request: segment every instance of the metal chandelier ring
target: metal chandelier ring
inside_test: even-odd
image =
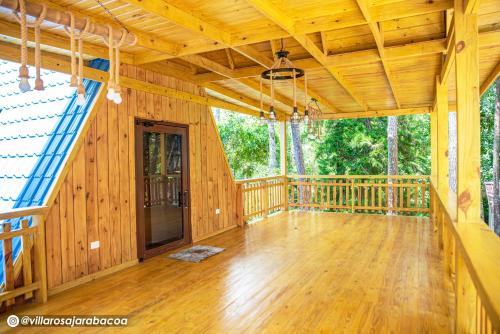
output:
[[[303,76],[304,76],[304,70],[303,70],[299,68],[278,68],[276,69],[270,69],[263,72],[262,71],[261,77],[265,79],[270,80],[271,78],[271,74],[274,73],[293,73],[295,70],[295,78],[299,78]],[[283,75],[273,76],[273,80],[289,80],[294,78],[293,74],[288,74],[290,75]]]

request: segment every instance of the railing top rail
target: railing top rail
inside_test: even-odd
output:
[[[449,226],[455,238],[458,249],[464,259],[468,271],[494,328],[500,328],[500,268],[497,261],[500,257],[500,239],[495,234],[482,220],[463,223],[456,223],[456,195],[450,190],[448,196],[448,203],[445,203],[441,195],[436,189],[434,182],[432,182],[432,186],[434,193],[440,205],[447,215],[449,219]]]
[[[286,176],[282,175],[275,175],[277,176],[273,176],[258,178],[253,178],[247,179],[235,180],[236,184],[240,184],[254,182],[270,180],[275,179],[283,178]]]
[[[488,226],[483,221],[457,224],[453,224],[458,246],[462,249],[462,254],[472,280],[494,328],[500,328],[500,268],[497,261],[500,257],[500,240]]]
[[[324,179],[333,178],[356,179],[362,178],[369,179],[389,179],[387,178],[394,179],[426,179],[426,180],[430,179],[430,175],[287,175],[288,178],[320,178]]]
[[[46,206],[34,206],[36,207],[31,207],[12,209],[8,211],[2,212],[0,212],[0,220],[4,220],[22,217],[28,216],[41,215],[45,215],[48,211],[48,207]]]

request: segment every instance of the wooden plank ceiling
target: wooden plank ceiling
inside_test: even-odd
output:
[[[137,45],[124,48],[123,61],[197,83],[205,87],[210,95],[256,110],[259,106],[259,73],[272,65],[275,51],[280,48],[281,38],[296,66],[306,69],[309,80],[309,95],[319,101],[324,113],[352,113],[357,116],[375,111],[394,110],[394,114],[401,114],[401,110],[420,108],[427,111],[434,101],[435,77],[441,73],[443,55],[446,49],[447,26],[450,20],[453,4],[453,0],[417,0],[413,1],[387,0],[163,0],[156,1],[124,0],[99,1],[107,8],[108,12],[95,0],[28,0],[33,3],[46,4],[51,8],[71,11],[81,17],[89,17],[95,22],[120,28],[112,15],[138,37]],[[480,38],[480,84],[486,84],[498,67],[500,59],[500,0],[482,0],[478,11]],[[59,52],[69,47],[68,40],[61,26],[47,23],[43,27],[42,43],[47,50]],[[0,38],[15,42],[19,39],[19,29],[10,10],[0,8]],[[276,106],[279,112],[291,114],[292,94],[291,85],[281,83],[276,90]],[[85,52],[89,58],[106,57],[107,51],[101,37],[90,35],[85,38]],[[304,83],[300,79],[298,94],[300,110],[304,105]],[[269,105],[269,84],[265,82],[264,104]],[[455,102],[454,94],[450,93],[450,102]],[[455,86],[451,79],[450,90]]]

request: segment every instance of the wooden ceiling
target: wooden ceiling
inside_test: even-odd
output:
[[[210,95],[256,110],[259,106],[259,74],[273,63],[274,52],[280,48],[281,39],[295,65],[306,70],[309,81],[309,95],[318,99],[324,113],[353,113],[357,115],[374,111],[428,108],[434,103],[435,77],[441,72],[453,4],[453,0],[415,0],[411,1],[389,0],[165,0],[152,1],[132,0],[98,0],[108,9],[109,13],[95,0],[29,0],[30,3],[47,4],[50,8],[71,11],[80,17],[88,17],[97,23],[120,27],[110,13],[137,36],[137,45],[124,47],[122,61],[191,81],[204,86]],[[480,38],[480,82],[484,83],[498,68],[500,60],[500,0],[482,0],[478,11]],[[42,43],[50,50],[67,50],[69,42],[61,26],[46,22],[43,27]],[[10,10],[0,7],[0,32],[2,39],[15,42],[19,37],[19,28]],[[107,50],[100,36],[88,35],[85,39],[85,52],[88,57],[107,57]],[[278,85],[276,97],[278,111],[289,114],[291,110],[292,91],[290,83]],[[303,80],[299,84],[299,105],[304,105]],[[454,81],[450,75],[450,102],[454,102]],[[269,85],[265,82],[264,104],[269,104]],[[12,0],[0,0],[1,7]]]

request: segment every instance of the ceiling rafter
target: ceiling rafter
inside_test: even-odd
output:
[[[235,63],[234,58],[233,56],[230,48],[226,48],[225,51],[227,58],[229,66],[233,71],[235,68]]]
[[[271,3],[265,0],[247,0],[251,5],[276,24],[286,31],[299,42],[303,48],[310,53],[313,58],[314,58],[329,71],[336,80],[353,99],[356,102],[365,110],[367,109],[366,103],[354,90],[351,84],[336,67],[328,63],[328,58],[314,43],[306,34],[296,32],[294,22],[288,15],[280,13]]]
[[[396,92],[396,88],[393,76],[386,58],[385,59],[384,37],[381,28],[377,22],[373,21],[370,12],[369,6],[366,0],[356,0],[359,8],[363,15],[370,29],[376,44],[381,62],[385,72],[387,80],[391,89],[394,100],[398,108],[401,108],[400,100]]]
[[[149,64],[140,65],[141,68],[166,75],[174,77],[180,80],[186,80],[192,83],[211,90],[217,93],[238,101],[251,107],[255,108],[255,113],[251,114],[254,116],[259,116],[260,102],[257,100],[235,91],[215,83],[201,83],[196,80],[196,76],[186,73],[186,71],[167,63],[159,64],[161,63],[151,63]],[[276,108],[278,114],[278,118],[285,114],[282,108]],[[266,110],[269,110],[269,105],[265,103],[263,105]]]
[[[432,1],[420,0],[414,1],[399,1],[397,4],[397,10],[394,10],[395,3],[370,7],[373,20],[378,22],[409,17],[437,12],[441,12],[447,9],[453,8],[453,0],[434,0]],[[347,28],[366,24],[366,22],[357,9],[356,9],[335,14],[317,17],[310,17],[306,19],[294,21],[293,26],[295,32],[299,31],[305,34]],[[249,29],[241,33],[234,33],[232,36],[233,45],[252,44],[269,40],[290,37],[290,34],[284,30],[280,32],[272,32],[272,37],[267,30],[253,30]]]
[[[500,60],[493,69],[488,76],[484,81],[480,88],[480,94],[483,95],[489,87],[496,79],[500,74]]]
[[[241,78],[239,79],[235,78],[234,71],[229,68],[207,58],[203,57],[199,55],[191,55],[180,58],[188,62],[209,70],[214,72],[223,77],[227,79],[236,79],[236,81],[246,86],[255,91],[260,91],[260,86],[258,82],[248,78]],[[275,100],[286,105],[293,105],[293,101],[287,97],[275,91]],[[269,97],[271,92],[264,86],[263,94]],[[287,111],[284,113],[290,114],[292,111]],[[303,107],[305,105],[299,104]]]
[[[386,47],[384,49],[385,58],[392,61],[395,60],[441,53],[451,53],[446,49],[446,45],[453,45],[448,39],[439,39]],[[336,54],[328,57],[329,61],[336,64],[339,68],[380,62],[380,57],[378,53],[378,49],[368,49],[366,50],[356,51]],[[500,30],[494,30],[492,31],[486,31],[479,33],[479,48],[485,48],[500,45]],[[238,78],[250,77],[259,75],[262,71],[261,66],[250,66],[248,67],[241,67],[234,70],[233,74]],[[321,68],[322,66],[318,61],[313,58],[306,58],[294,60],[294,64],[299,67],[305,69]],[[200,82],[204,82],[222,80],[223,78],[215,73],[205,73],[196,75]]]
[[[167,54],[171,57],[176,55],[181,47],[181,46],[174,43],[163,38],[139,31],[140,30],[127,28],[129,31],[137,37],[137,41],[136,46],[138,46],[157,51]],[[121,27],[113,21],[92,15],[88,13],[82,12],[69,7],[62,6],[50,1],[44,0],[30,0],[27,4],[31,3],[39,7],[37,14],[41,11],[41,5],[46,4],[48,8],[63,12],[70,11],[77,17],[81,18],[88,17],[95,23],[112,26],[118,32]],[[8,3],[12,3],[12,5],[17,7],[17,0],[0,0],[0,5],[4,7]]]
[[[65,36],[59,35],[49,32],[44,32],[41,36],[41,44],[66,51],[68,53],[69,38]],[[13,39],[20,40],[20,30],[18,24],[0,20],[0,35],[2,35]],[[83,45],[83,53],[88,56],[104,58],[108,57],[108,49],[97,45],[86,42]],[[121,60],[125,63],[131,64],[133,61],[133,55],[122,51],[121,56]],[[28,35],[28,41],[33,42],[35,39],[33,30],[29,28]]]
[[[272,65],[273,61],[248,45],[236,46],[232,46],[230,34],[176,7],[163,2],[164,6],[154,2],[147,2],[139,0],[124,0],[125,2],[171,21],[185,28],[218,42],[222,45],[226,45],[248,58],[262,65],[267,68]],[[184,60],[205,68],[220,75],[230,78],[234,78],[232,70],[206,58],[195,55],[187,55],[180,58]],[[315,96],[321,103],[332,111],[338,110],[327,100],[312,91],[310,96]],[[299,88],[304,89],[304,85],[300,83]]]
[[[432,1],[404,2],[398,4],[398,11],[391,10],[390,6],[386,5],[372,6],[372,18],[377,22],[442,11],[453,7],[453,0],[436,0]],[[359,10],[354,10],[330,16],[315,17],[302,21],[296,21],[293,23],[296,31],[307,33],[321,32],[357,26],[366,24],[364,18],[359,15]],[[270,32],[262,29],[256,30],[251,29],[241,33],[232,33],[229,38],[233,47],[263,42],[270,40],[290,37],[290,35],[286,30]],[[188,43],[181,45],[176,56],[181,56],[207,52],[224,49],[228,46],[218,41],[213,42],[202,42]],[[136,56],[136,63],[139,64],[174,58],[174,55],[168,55],[160,53],[145,52]],[[199,29],[195,26],[190,30],[199,32]]]
[[[208,83],[203,85],[203,87],[225,96],[243,103],[252,107],[257,108],[256,115],[257,117],[260,110],[260,101],[256,100],[227,88],[217,84],[213,83]],[[276,109],[278,118],[281,116],[286,115],[286,113],[283,109],[279,108],[274,108]],[[266,103],[263,103],[264,113],[269,113],[265,110],[269,110],[270,106]]]

